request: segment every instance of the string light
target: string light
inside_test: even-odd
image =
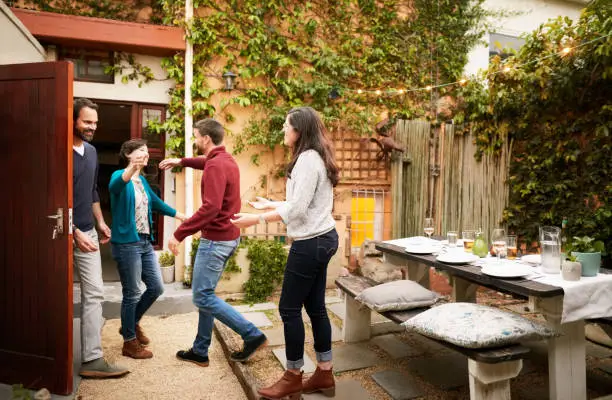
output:
[[[487,79],[500,73],[506,73],[519,68],[550,58],[557,56],[565,56],[569,54],[574,50],[612,36],[612,33],[598,37],[587,42],[571,47],[566,47],[555,53],[526,62],[525,63],[516,65],[512,67],[506,66],[502,69],[497,71],[488,73],[483,79]],[[465,77],[457,81],[435,85],[428,85],[425,87],[420,87],[408,89],[403,89],[395,90],[391,89],[384,92],[384,93],[389,95],[397,93],[398,94],[402,94],[420,91],[431,91],[434,89],[456,85],[464,85],[469,81]],[[348,92],[356,92],[357,94],[370,93],[374,93],[378,96],[382,95],[383,91],[379,89],[375,90],[375,91],[359,89],[355,90],[347,89],[343,89]]]

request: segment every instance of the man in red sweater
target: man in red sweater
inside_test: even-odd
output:
[[[180,225],[168,243],[170,251],[177,255],[180,242],[186,237],[201,230],[201,237],[193,268],[192,287],[194,304],[199,308],[198,332],[191,349],[177,352],[177,358],[205,367],[209,364],[208,351],[211,341],[214,317],[240,335],[244,341],[243,350],[232,353],[230,357],[233,361],[247,361],[254,352],[267,344],[266,336],[231,306],[215,295],[215,289],[229,257],[233,254],[240,241],[240,230],[229,221],[241,209],[239,168],[236,162],[223,145],[224,127],[214,119],[204,119],[195,123],[194,130],[195,142],[198,149],[206,157],[201,157],[163,160],[159,168],[164,169],[180,166],[203,169],[201,188],[202,205],[195,214]]]

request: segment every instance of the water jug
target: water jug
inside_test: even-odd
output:
[[[555,274],[560,273],[561,269],[561,229],[553,226],[544,226],[540,228],[540,242],[542,265],[542,270],[544,273]]]

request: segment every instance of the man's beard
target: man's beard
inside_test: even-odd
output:
[[[75,133],[78,137],[87,142],[91,142],[93,139],[95,130],[86,129],[81,131],[82,130],[75,129]]]

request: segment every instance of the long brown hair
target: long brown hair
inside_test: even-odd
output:
[[[300,154],[311,149],[317,151],[323,160],[327,171],[327,175],[334,187],[339,183],[339,169],[336,163],[333,146],[328,137],[327,131],[316,111],[310,107],[298,107],[290,110],[288,114],[289,122],[295,131],[299,133],[298,139],[293,148],[293,153],[291,161],[287,166],[287,175],[289,178]]]

